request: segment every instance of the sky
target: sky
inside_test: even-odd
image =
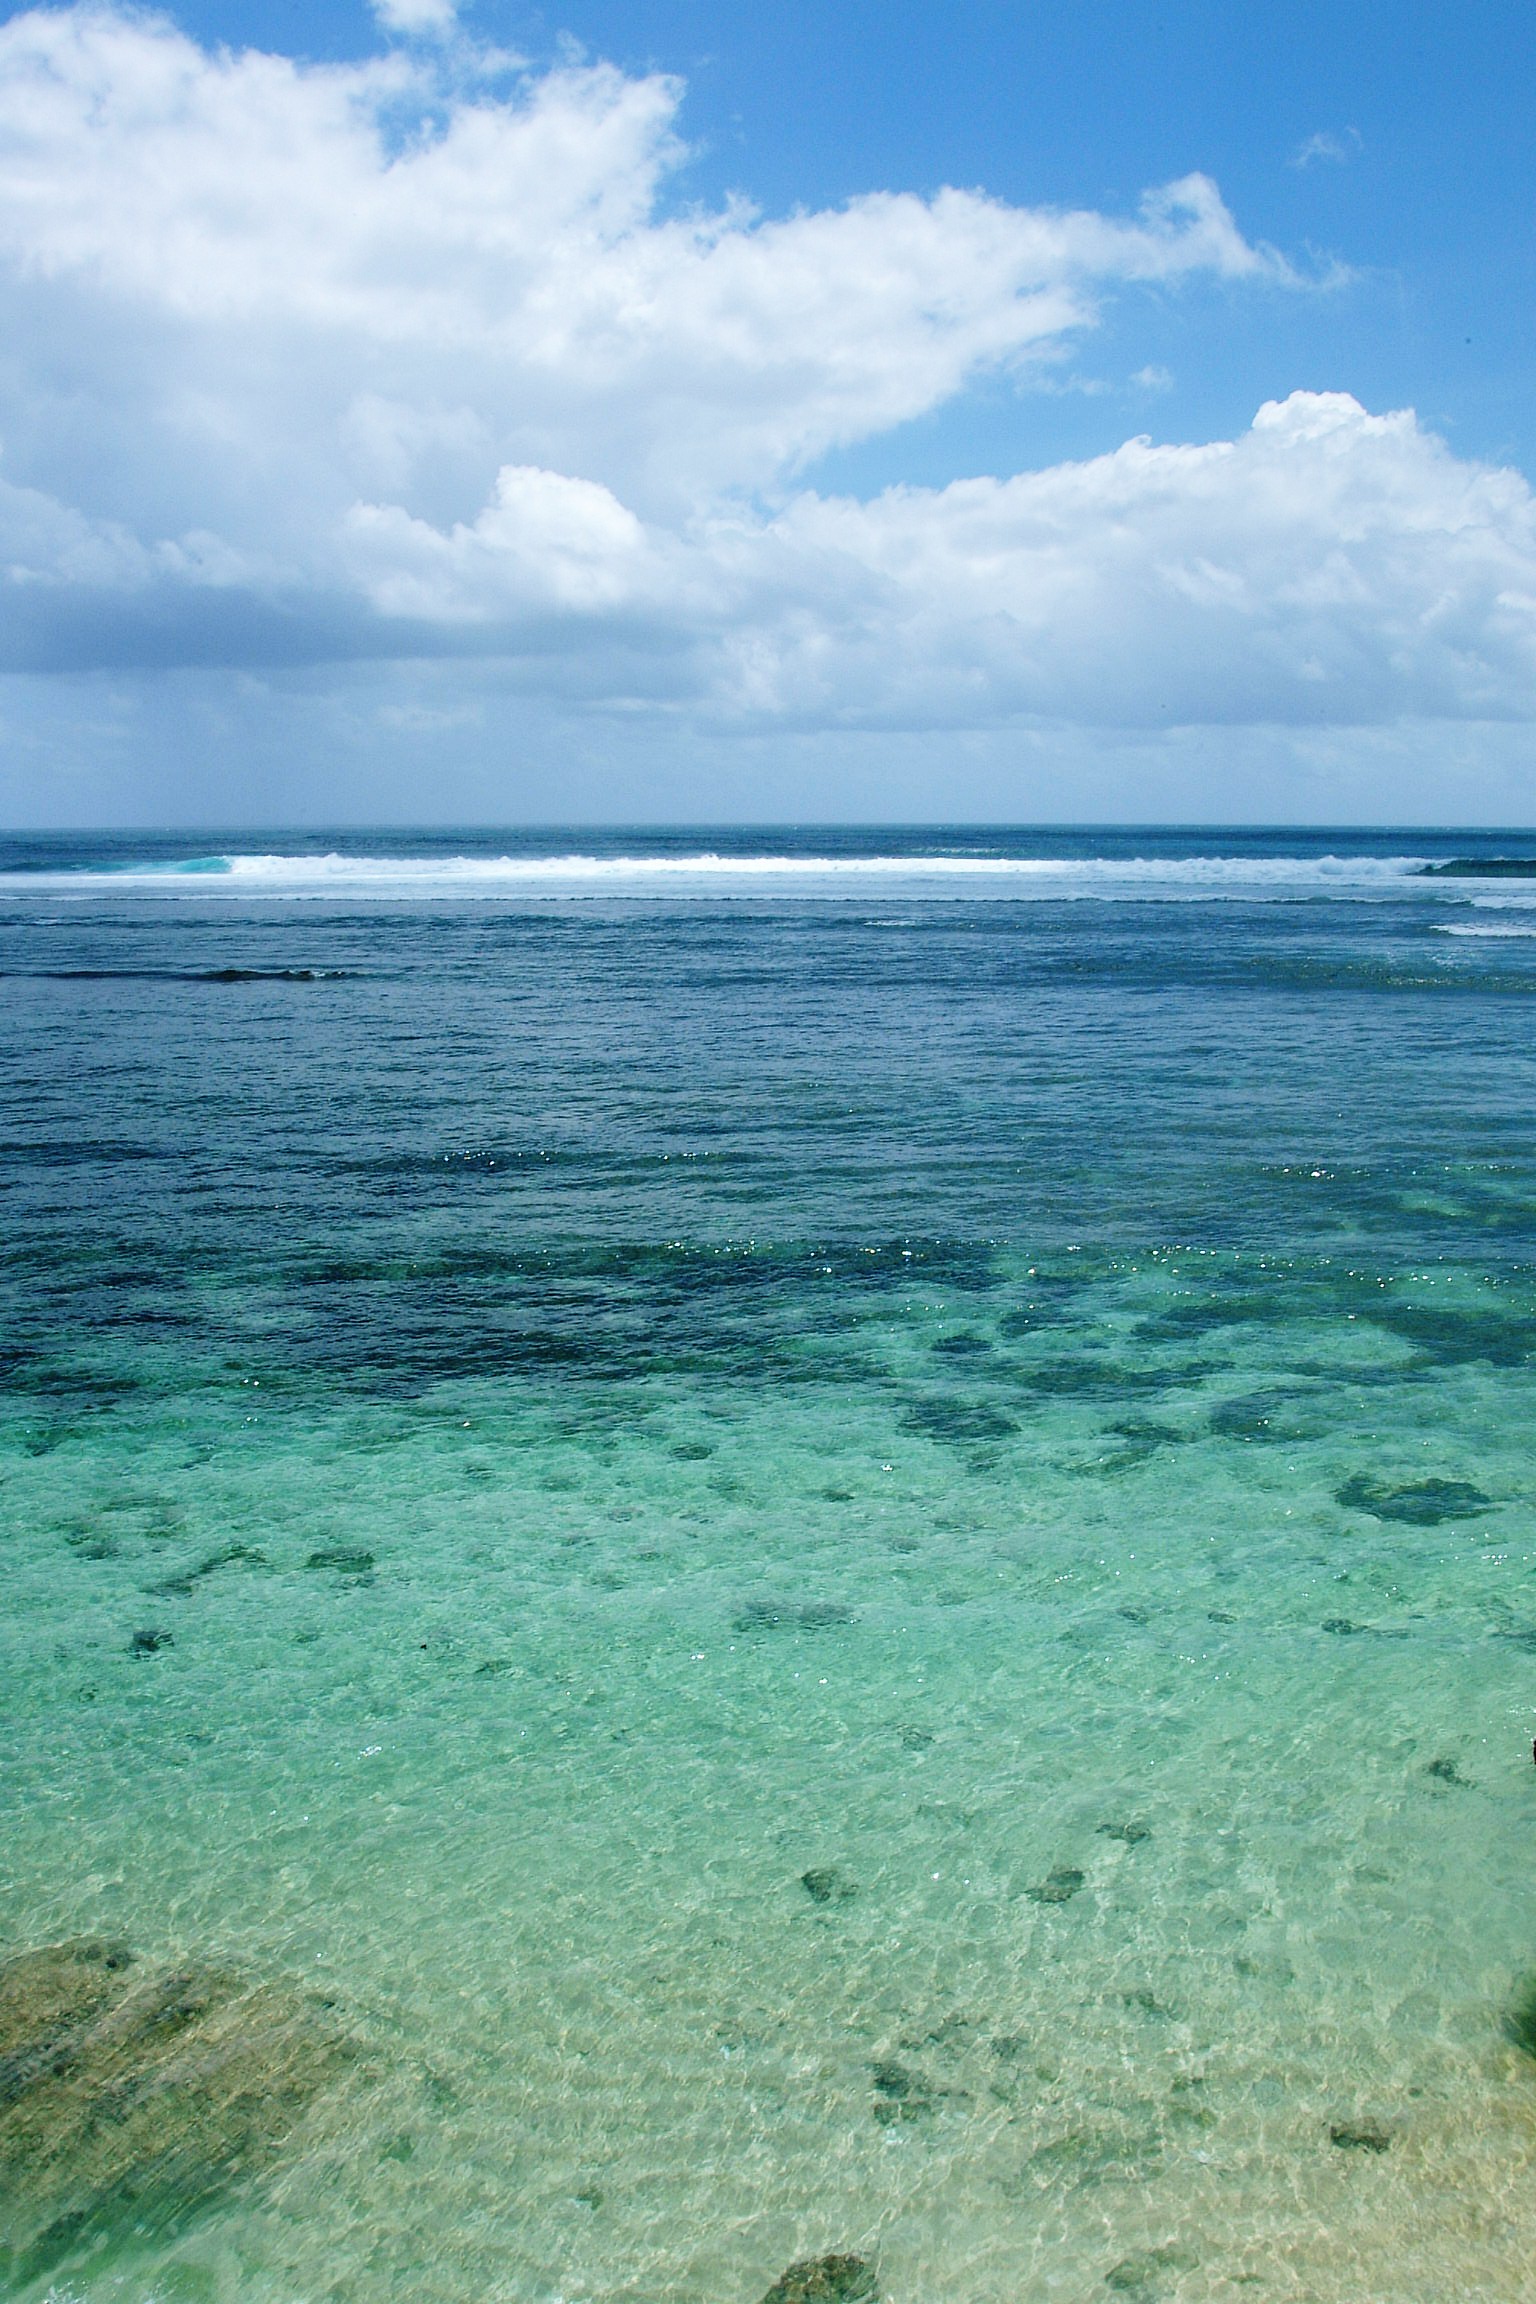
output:
[[[1515,5],[1068,5],[793,4],[755,11],[690,0],[532,10],[501,0],[212,0],[168,14],[100,5],[0,12],[0,820],[15,826],[834,821],[1536,823],[1536,151],[1536,17]]]

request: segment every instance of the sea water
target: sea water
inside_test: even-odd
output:
[[[265,2152],[192,2180],[183,2139],[103,2193],[84,2165],[118,2118],[152,2123],[162,2064],[121,2072],[63,2144],[13,2143],[3,2293],[23,2304],[757,2304],[792,2261],[856,2253],[890,2304],[1237,2298],[1415,2304],[1536,2294],[1536,2076],[1519,2010],[1536,1954],[1535,897],[1519,835],[714,833],[13,839],[0,852],[4,1953],[90,1938],[131,1946],[139,1973],[216,1972],[325,2010],[349,2057]]]

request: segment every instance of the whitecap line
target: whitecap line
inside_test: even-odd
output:
[[[0,893],[57,896],[143,895],[187,899],[327,896],[380,899],[493,896],[526,892],[562,895],[610,892],[631,896],[752,894],[821,896],[858,893],[873,882],[912,897],[958,891],[1058,898],[1135,896],[1181,900],[1270,894],[1448,894],[1443,881],[1423,878],[1423,859],[1415,856],[1294,858],[1221,856],[1096,858],[1006,857],[944,854],[852,856],[728,855],[705,851],[679,856],[561,854],[557,855],[440,858],[242,853],[50,872],[0,874]]]
[[[1536,924],[1528,926],[1456,924],[1438,924],[1437,932],[1460,937],[1487,940],[1522,939],[1536,938]]]

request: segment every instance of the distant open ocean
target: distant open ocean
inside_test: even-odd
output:
[[[1536,832],[741,830],[0,836],[0,1509],[5,1575],[0,1693],[0,2295],[22,2304],[828,2304],[878,2293],[889,2304],[1516,2304],[1536,2275]],[[847,2261],[775,2292],[789,2265]]]

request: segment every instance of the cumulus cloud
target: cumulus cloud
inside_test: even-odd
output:
[[[769,485],[817,455],[932,409],[983,368],[1047,357],[1090,321],[1106,287],[1204,272],[1236,277],[1276,270],[1276,260],[1247,246],[1210,181],[1195,175],[1148,195],[1134,219],[1012,208],[972,191],[871,195],[830,210],[762,220],[743,208],[667,213],[662,198],[680,159],[677,83],[593,66],[522,77],[410,50],[358,65],[307,67],[273,55],[206,53],[165,23],[92,8],[18,16],[0,30],[0,262],[9,317],[39,343],[31,391],[90,398],[124,462],[146,425],[184,446],[198,490],[250,480],[268,501],[273,463],[327,478],[329,499],[367,473],[368,441],[383,437],[420,510],[515,461],[576,474],[674,506],[704,491]]]
[[[1135,439],[1110,456],[1004,480],[970,479],[940,491],[893,490],[869,504],[801,497],[751,541],[771,561],[789,611],[725,645],[742,705],[796,714],[961,724],[1013,713],[1104,725],[1163,726],[1194,722],[1357,722],[1408,714],[1482,718],[1531,715],[1536,681],[1536,507],[1522,477],[1458,461],[1407,412],[1372,417],[1347,395],[1298,393],[1265,407],[1239,440],[1182,448]]]
[[[585,648],[589,671],[613,661],[603,653],[644,629],[668,641],[665,684],[728,720],[871,726],[974,725],[1020,716],[1116,727],[1262,721],[1338,724],[1403,716],[1525,717],[1536,688],[1536,507],[1521,476],[1459,461],[1408,412],[1374,417],[1348,395],[1298,393],[1265,407],[1237,441],[1173,447],[1137,438],[1109,456],[1003,480],[979,477],[938,490],[896,488],[869,502],[801,493],[776,513],[715,508],[678,530],[644,526],[603,488],[522,467],[504,470],[480,518],[442,532],[386,506],[357,507],[348,530],[356,581],[384,617],[410,617],[443,647],[483,647],[486,627],[523,625],[549,647],[550,618],[569,618],[568,646]]]
[[[1174,447],[1141,440],[1082,464],[857,500],[817,495],[802,478],[817,457],[937,408],[987,371],[1045,377],[1114,294],[1201,277],[1295,290],[1283,262],[1246,240],[1208,179],[1192,175],[1148,195],[1132,216],[1015,208],[973,190],[882,192],[787,218],[677,203],[679,86],[593,64],[532,75],[455,37],[340,66],[202,49],[164,20],[89,6],[12,17],[0,44],[0,664],[23,669],[497,656],[552,696],[677,711],[730,727],[967,727],[1030,719],[1116,727],[1522,715],[1531,709],[1536,558],[1531,496],[1520,476],[1461,462],[1407,413],[1373,416],[1342,395],[1293,394],[1236,440]],[[447,0],[378,0],[391,31],[449,32]]]

